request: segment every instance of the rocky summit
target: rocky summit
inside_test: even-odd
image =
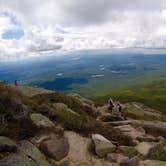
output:
[[[107,104],[100,106],[94,101],[84,98],[77,94],[64,94],[60,92],[47,90],[38,88],[19,86],[12,86],[5,83],[0,83],[0,166],[93,166],[166,166],[166,117],[158,111],[147,107],[140,103],[133,102],[120,104],[122,105],[122,113],[118,112],[115,107],[112,113],[109,113]]]

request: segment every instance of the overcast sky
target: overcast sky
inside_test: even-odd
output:
[[[53,54],[59,54],[62,52],[89,49],[100,49],[123,48],[133,47],[150,48],[166,48],[166,0],[0,0],[0,60],[10,58],[17,58],[25,56],[37,56]]]

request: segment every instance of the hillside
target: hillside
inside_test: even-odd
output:
[[[116,106],[112,114],[108,112],[106,103],[99,104],[91,100],[82,97],[77,94],[72,93],[68,94],[64,94],[60,92],[47,90],[43,89],[23,86],[12,86],[5,83],[0,83],[0,165],[5,166],[89,166],[93,165],[98,166],[153,166],[166,166],[166,117],[161,112],[144,105],[142,103],[132,102],[128,103],[124,102],[122,105],[123,111],[123,115],[116,111]]]
[[[96,102],[96,103],[101,104],[105,103],[111,96],[114,100],[117,100],[123,103],[129,102],[133,102],[133,101],[137,102],[142,103],[154,109],[156,109],[160,111],[165,115],[166,115],[166,109],[165,111],[166,105],[166,79],[161,79],[163,80],[153,81],[145,85],[141,85],[139,86],[137,85],[126,88],[124,88],[117,90],[112,91],[111,95],[108,95],[100,97],[95,98]]]

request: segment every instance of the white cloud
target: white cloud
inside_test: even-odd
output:
[[[32,56],[44,54],[56,54],[63,51],[67,51],[83,49],[101,49],[117,47],[120,48],[134,47],[153,48],[166,48],[166,0],[125,0],[125,4],[123,0],[69,0],[71,1],[63,0],[10,0],[0,0],[0,59],[10,58],[24,56]],[[18,40],[14,39],[3,39],[2,35],[9,30],[17,29],[20,28],[24,31],[24,36]],[[17,20],[17,23],[13,23],[13,18]]]

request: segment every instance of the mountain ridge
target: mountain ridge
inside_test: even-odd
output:
[[[1,117],[0,138],[0,165],[5,166],[11,166],[16,165],[20,166],[24,165],[28,166],[61,165],[71,166],[86,165],[97,165],[110,166],[114,164],[119,165],[139,166],[164,165],[166,164],[166,151],[165,147],[166,143],[165,139],[166,133],[166,118],[160,112],[136,102],[130,103],[122,104],[123,110],[123,116],[120,116],[119,112],[115,108],[112,114],[108,113],[107,104],[98,107],[94,101],[84,98],[77,94],[64,94],[60,92],[52,91],[33,87],[19,86],[12,86],[5,83],[0,83],[0,113]]]

